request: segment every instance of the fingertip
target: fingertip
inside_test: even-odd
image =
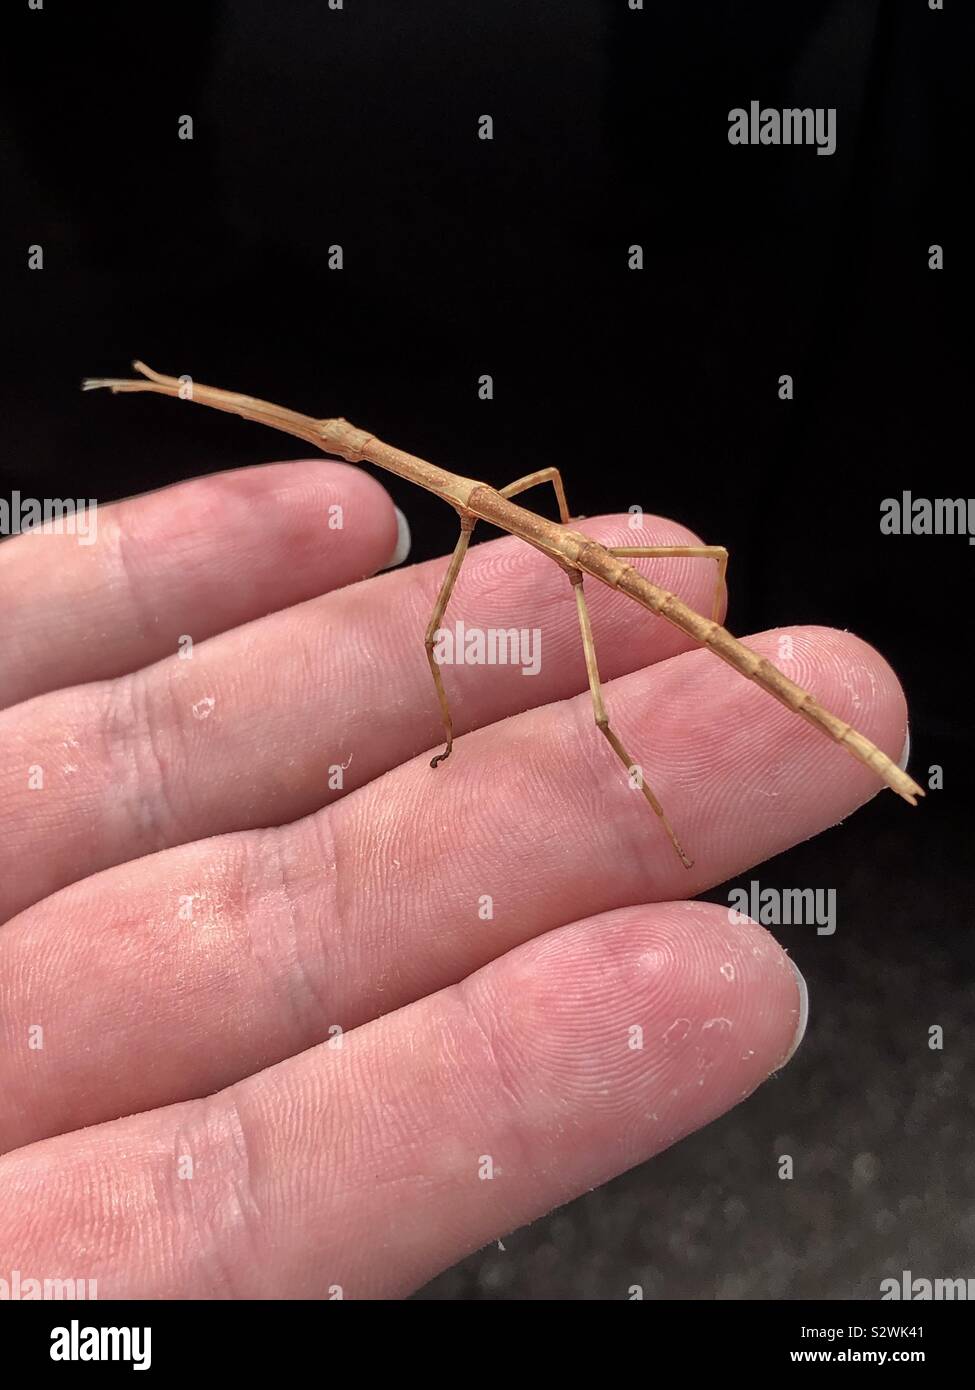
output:
[[[380,567],[380,571],[391,569],[405,562],[410,553],[412,541],[409,523],[405,515],[399,507],[394,505],[394,510],[396,521],[396,536],[392,552],[388,561]]]

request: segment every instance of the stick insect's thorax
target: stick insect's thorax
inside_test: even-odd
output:
[[[506,499],[495,489],[480,483],[469,496],[466,505],[468,511],[478,518],[498,526],[510,534],[517,536],[571,570],[581,570],[614,587],[629,567],[595,541],[570,527],[543,517]]]

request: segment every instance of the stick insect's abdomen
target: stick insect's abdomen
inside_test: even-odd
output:
[[[924,794],[923,789],[881,750],[847,722],[822,707],[812,694],[797,685],[767,659],[747,647],[719,624],[702,616],[671,593],[651,583],[633,567],[612,556],[596,543],[591,542],[578,553],[577,562],[582,569],[616,588],[674,625],[705,646],[724,661],[844,747],[856,758],[874,771],[884,782],[912,805],[916,805],[916,796]]]

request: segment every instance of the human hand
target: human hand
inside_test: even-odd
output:
[[[0,1272],[97,1279],[99,1297],[379,1297],[405,1294],[474,1249],[656,1153],[739,1103],[789,1057],[805,1025],[801,988],[784,951],[762,927],[731,920],[727,906],[685,900],[833,824],[880,789],[872,773],[675,630],[597,584],[587,588],[608,709],[696,862],[688,872],[594,727],[571,590],[559,568],[510,537],[472,548],[444,621],[451,626],[541,629],[543,658],[537,677],[510,666],[452,666],[445,671],[458,737],[450,761],[430,771],[441,728],[422,639],[446,561],[417,565],[343,588],[384,563],[396,543],[396,515],[384,489],[361,470],[317,459],[219,475],[101,509],[96,544],[33,533],[0,544],[4,626],[0,718]],[[905,702],[893,672],[873,650],[847,633],[799,627],[746,640],[781,664],[780,637],[792,637],[790,675],[895,757],[905,742]],[[620,517],[586,521],[585,530],[606,544],[694,543],[684,529],[652,517],[636,532]],[[675,558],[645,569],[701,612],[710,612],[711,565]]]

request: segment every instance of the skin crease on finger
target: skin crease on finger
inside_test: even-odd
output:
[[[644,804],[636,801],[586,717],[586,697],[519,716],[460,740],[451,763],[433,773],[420,758],[310,819],[260,836],[229,836],[166,852],[89,879],[9,922],[0,937],[0,1138],[5,1147],[144,1108],[205,1094],[322,1040],[332,1024],[347,1029],[456,981],[517,944],[583,914],[700,892],[839,820],[878,790],[870,772],[741,679],[729,682],[707,653],[695,651],[611,684],[606,697],[637,745],[651,742],[655,785],[699,857],[691,874],[684,870]],[[903,746],[905,709],[897,679],[876,652],[846,633],[794,628],[788,632],[798,673],[893,754]],[[21,1045],[26,1028],[40,1016],[55,1022],[61,1046],[30,1053]],[[756,650],[777,650],[781,633],[751,638]],[[478,915],[484,894],[493,900],[491,920]]]
[[[398,541],[396,512],[385,487],[363,470],[328,459],[260,465],[196,479],[99,508],[93,543],[80,545],[75,536],[37,531],[0,544],[0,592],[17,592],[18,602],[4,616],[4,660],[0,672],[0,708],[70,685],[123,675],[177,651],[181,636],[191,635],[194,642],[362,578],[385,565]],[[340,513],[341,527],[330,524]]]
[[[0,713],[0,824],[10,828],[0,845],[0,920],[85,875],[156,850],[226,832],[294,821],[396,766],[442,737],[437,702],[422,640],[444,569],[440,559],[327,595],[195,645],[191,661],[174,656],[128,678],[59,691]],[[473,548],[448,619],[487,628],[538,627],[543,655],[538,675],[525,677],[517,665],[451,666],[447,677],[457,733],[585,689],[586,676],[572,590],[561,570],[522,542],[508,538]],[[592,603],[604,679],[690,648],[688,637],[596,584]],[[694,603],[709,610],[715,575],[713,563],[678,558],[655,563],[654,573]],[[587,522],[592,535],[612,541],[691,543],[693,534],[660,519],[646,517],[638,530],[619,517]],[[49,768],[42,806],[24,771],[33,765]],[[182,615],[176,630],[194,632],[193,621]],[[342,788],[333,787],[335,767],[342,767]]]
[[[46,1141],[0,1158],[0,1252],[10,1268],[70,1270],[75,1277],[96,1278],[100,1297],[330,1297],[402,1296],[466,1254],[660,1151],[741,1101],[792,1054],[804,1012],[801,993],[787,957],[768,932],[714,904],[685,902],[622,910],[543,935],[484,967],[467,981],[346,1034],[340,1047],[323,1044],[206,1100],[190,1102]]]

